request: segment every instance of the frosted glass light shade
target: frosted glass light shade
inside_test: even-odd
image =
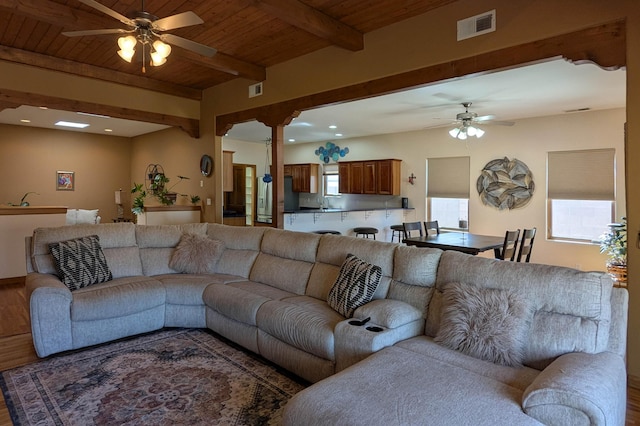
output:
[[[135,37],[131,35],[127,36],[123,36],[118,39],[118,44],[121,50],[127,51],[132,50],[134,50],[135,44],[136,46],[137,41]]]
[[[156,40],[153,44],[153,48],[154,48],[156,53],[161,57],[164,58],[168,57],[171,52],[171,46],[165,43],[164,43],[160,40]]]
[[[131,63],[133,55],[135,54],[135,50],[131,49],[132,50],[120,50],[117,52],[120,57],[124,60],[130,63]]]

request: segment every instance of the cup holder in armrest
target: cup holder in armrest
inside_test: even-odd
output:
[[[352,320],[348,322],[351,325],[358,326],[362,326],[368,322],[369,322],[371,318],[369,317],[366,318],[362,320]]]
[[[370,326],[366,327],[366,330],[374,332],[379,332],[383,331],[383,328],[376,326]]]

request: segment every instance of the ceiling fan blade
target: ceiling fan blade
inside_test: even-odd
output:
[[[516,123],[515,122],[509,121],[496,121],[490,120],[492,121],[486,121],[479,124],[483,124],[498,125],[507,126],[512,126]]]
[[[486,115],[484,116],[480,116],[475,118],[474,120],[477,121],[484,121],[491,120],[495,118],[495,115]]]
[[[161,31],[165,31],[188,26],[196,25],[204,23],[204,22],[198,15],[191,11],[188,11],[163,18],[153,21],[152,25],[155,30]]]
[[[210,57],[214,56],[217,51],[217,49],[208,46],[171,34],[163,34],[158,37],[163,41],[194,52],[204,56]]]
[[[77,31],[63,32],[62,34],[69,37],[99,35],[115,34],[122,33],[129,33],[133,31],[121,29],[101,29],[99,30],[87,30]]]
[[[79,0],[80,2],[112,17],[129,26],[135,27],[135,21],[134,21],[119,13],[101,4],[94,0]]]

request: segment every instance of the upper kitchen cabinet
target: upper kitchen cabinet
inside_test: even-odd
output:
[[[339,163],[340,189],[340,193],[347,194],[369,194],[392,195],[400,195],[400,170],[401,160],[393,159],[385,160],[371,160],[365,161],[343,162]]]
[[[318,193],[319,171],[319,165],[311,163],[309,164],[289,164],[284,166],[284,176],[292,176],[292,188],[293,192],[312,193]]]
[[[232,192],[234,189],[234,182],[233,161],[233,157],[234,151],[223,151],[223,192]]]

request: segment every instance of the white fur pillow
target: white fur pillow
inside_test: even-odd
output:
[[[217,263],[225,250],[225,246],[222,241],[211,239],[207,237],[189,233],[182,234],[182,236],[172,255],[169,263],[169,267],[177,272],[199,274],[210,273],[214,273]]]
[[[443,304],[440,328],[434,340],[447,347],[477,358],[508,366],[521,366],[524,358],[524,352],[531,319],[531,310],[526,301],[517,292],[510,290],[483,288],[457,283],[447,283],[443,290]]]

